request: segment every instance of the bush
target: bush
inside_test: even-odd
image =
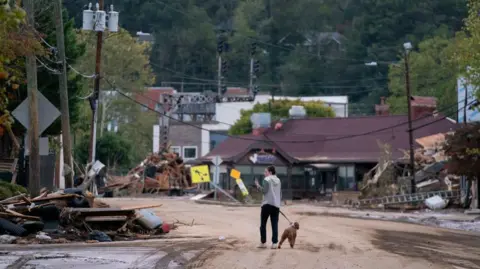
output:
[[[0,186],[0,200],[3,200],[13,196],[12,193],[9,188],[3,187],[5,186]]]
[[[6,199],[13,196],[17,195],[19,193],[27,193],[27,190],[22,186],[3,181],[0,181],[0,199]]]

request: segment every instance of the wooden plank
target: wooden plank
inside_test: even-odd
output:
[[[41,218],[39,217],[24,215],[9,209],[5,209],[5,212],[11,214],[13,216],[20,218],[32,220],[41,220]]]
[[[66,212],[73,213],[78,213],[83,216],[85,217],[92,216],[126,216],[134,215],[136,210],[132,209],[110,208],[68,208],[67,207]]]
[[[0,201],[0,204],[8,204],[14,202],[15,202],[23,196],[25,195],[23,194],[19,194],[21,195],[17,195],[6,199]]]
[[[55,194],[53,195],[47,196],[45,197],[37,198],[30,200],[33,202],[43,201],[54,200],[71,199],[73,198],[80,197],[79,195],[75,194]]]

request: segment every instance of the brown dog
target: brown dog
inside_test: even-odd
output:
[[[282,233],[281,239],[279,243],[278,248],[280,249],[283,242],[288,238],[288,241],[292,249],[294,247],[297,234],[297,230],[299,230],[299,226],[298,222],[294,222],[291,226],[284,230],[283,235]]]

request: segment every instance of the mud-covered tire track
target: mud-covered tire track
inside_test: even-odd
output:
[[[203,263],[199,257],[204,255],[208,250],[213,250],[212,246],[214,246],[214,241],[210,240],[205,241],[197,242],[193,242],[177,243],[162,247],[162,248],[157,251],[164,251],[169,253],[156,262],[155,268],[158,269],[174,268],[179,269],[190,269],[202,267]],[[192,252],[196,252],[192,258],[188,259],[183,256],[183,254],[188,252]],[[178,265],[175,268],[170,266],[173,261]]]

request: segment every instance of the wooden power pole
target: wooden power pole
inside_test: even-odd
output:
[[[58,54],[58,60],[60,64],[59,85],[59,90],[61,114],[62,141],[64,164],[66,165],[73,171],[72,156],[72,151],[71,134],[69,116],[68,90],[67,83],[67,66],[65,53],[64,29],[62,11],[62,0],[54,0],[54,7],[56,27],[56,34]],[[65,188],[73,188],[73,172],[65,176]]]
[[[31,195],[36,197],[39,193],[40,185],[40,167],[39,144],[38,112],[37,95],[37,74],[36,57],[33,53],[27,56],[26,70],[27,74],[27,82],[29,105],[29,126],[28,130],[29,148],[29,171],[28,188]],[[34,9],[34,5],[33,0],[24,0],[24,6],[27,16],[28,23],[31,28],[35,28]]]
[[[94,162],[96,158],[95,154],[96,150],[96,139],[97,123],[98,107],[98,103],[100,92],[100,80],[101,54],[103,39],[103,31],[97,31],[96,58],[95,73],[94,92],[90,100],[92,110],[91,131],[90,135],[89,156],[89,162]],[[104,9],[104,0],[99,0],[99,11]]]

